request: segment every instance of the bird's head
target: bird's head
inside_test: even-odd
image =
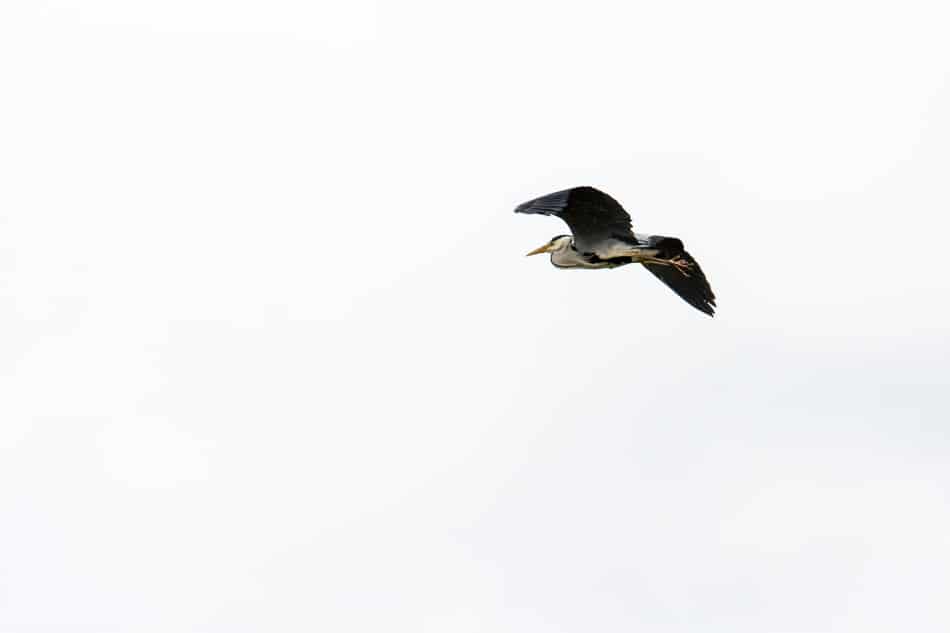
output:
[[[572,240],[571,236],[567,235],[558,235],[542,246],[526,254],[529,256],[550,252],[560,251],[569,248]]]

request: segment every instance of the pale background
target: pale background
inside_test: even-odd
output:
[[[3,0],[0,23],[0,632],[686,632],[950,631],[950,293],[945,241],[950,222],[950,42],[946,2],[484,2]],[[722,306],[715,320],[694,311],[642,269],[566,273],[524,253],[564,230],[559,220],[511,214],[516,203],[580,183],[602,187],[624,202],[640,231],[680,235],[705,268]]]

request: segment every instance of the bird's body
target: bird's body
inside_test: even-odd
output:
[[[559,268],[584,268],[589,269],[612,268],[631,263],[655,253],[655,249],[645,248],[643,244],[631,241],[614,240],[610,243],[606,244],[597,252],[582,252],[576,248],[573,238],[569,236],[558,236],[550,249],[543,252],[550,252],[552,264]]]
[[[607,194],[591,187],[578,187],[546,195],[518,206],[514,212],[559,216],[572,229],[572,235],[559,235],[528,255],[550,252],[552,265],[560,268],[600,269],[640,263],[692,306],[712,317],[715,307],[715,296],[698,264],[684,248],[679,238],[635,233],[631,229],[630,217],[619,203]]]

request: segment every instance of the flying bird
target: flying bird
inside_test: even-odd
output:
[[[556,192],[526,202],[514,208],[516,213],[554,215],[565,221],[573,235],[558,235],[542,246],[532,251],[528,255],[550,253],[551,264],[559,268],[613,268],[632,263],[640,263],[689,304],[712,317],[716,306],[715,296],[700,266],[684,248],[682,241],[675,237],[642,234],[633,232],[629,215],[615,199],[600,190],[586,185]]]

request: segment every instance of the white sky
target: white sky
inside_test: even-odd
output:
[[[944,254],[950,204],[950,10],[942,2],[403,2],[4,0],[0,19],[0,632],[363,632],[944,632],[950,629],[950,382],[950,286]],[[639,231],[680,235],[704,267],[721,301],[716,319],[704,318],[641,269],[566,273],[524,253],[564,230],[556,219],[512,215],[517,202],[579,183],[602,187],[626,204]]]

